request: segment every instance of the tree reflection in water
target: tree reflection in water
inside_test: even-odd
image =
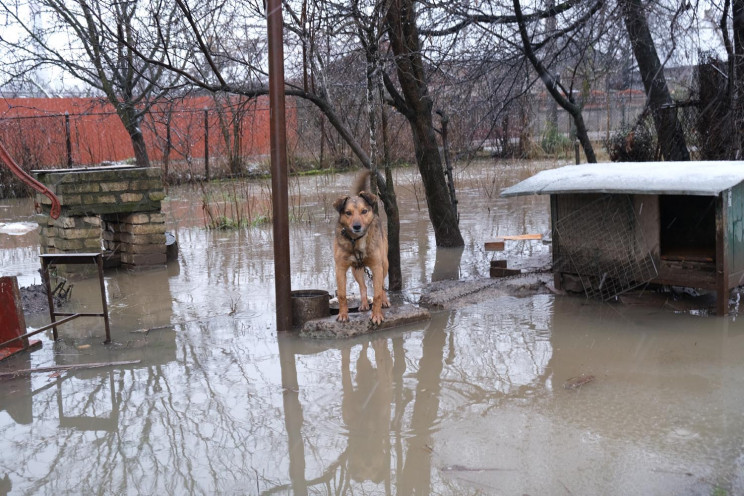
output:
[[[534,328],[545,308],[529,308],[532,298],[518,301],[519,309],[495,320],[481,318],[479,307],[435,315],[431,322],[405,330],[346,341],[307,341],[294,336],[266,339],[263,323],[246,318],[219,317],[185,324],[136,337],[116,349],[98,346],[82,351],[70,346],[57,349],[58,362],[101,361],[110,353],[144,359],[140,365],[115,370],[79,372],[58,377],[38,376],[14,379],[0,390],[0,437],[4,448],[0,453],[0,488],[6,473],[14,491],[33,493],[121,494],[125,493],[402,494],[428,494],[437,489],[449,495],[471,491],[444,476],[437,465],[436,434],[440,421],[461,409],[487,408],[501,395],[544,382],[544,361],[550,350]],[[531,320],[533,328],[526,327],[521,319]],[[455,331],[467,327],[467,335]]]

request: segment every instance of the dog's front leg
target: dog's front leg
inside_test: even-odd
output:
[[[358,284],[360,292],[360,302],[359,311],[365,311],[369,310],[369,305],[367,289],[365,279],[365,273],[363,267],[354,267],[352,269],[354,277]]]
[[[382,264],[377,264],[372,267],[373,289],[373,299],[371,319],[374,325],[379,325],[384,319],[382,309],[383,301],[386,301],[386,297],[384,293],[383,282],[384,284],[384,274]]]
[[[348,313],[348,306],[346,288],[348,266],[344,266],[336,263],[337,296],[339,305],[339,312],[337,317],[337,321],[342,322],[346,322],[349,320]]]

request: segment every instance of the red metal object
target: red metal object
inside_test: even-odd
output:
[[[16,277],[0,277],[0,361],[28,348],[37,346],[41,343],[37,340],[29,342],[28,338],[23,334],[27,331],[23,312],[20,295]]]
[[[12,158],[4,147],[0,142],[0,157],[8,167],[19,179],[32,188],[48,197],[52,203],[50,215],[53,219],[57,219],[59,217],[61,208],[60,203],[55,194],[44,185],[23,170]]]

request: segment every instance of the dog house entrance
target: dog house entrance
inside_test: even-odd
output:
[[[660,255],[662,260],[711,263],[715,262],[716,247],[715,222],[716,197],[705,196],[659,195],[660,230]]]

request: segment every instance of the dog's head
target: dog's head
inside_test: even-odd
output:
[[[346,196],[340,197],[334,202],[333,206],[339,213],[339,222],[347,231],[351,235],[358,237],[363,236],[372,222],[378,210],[378,199],[376,195],[363,191],[357,196]]]

